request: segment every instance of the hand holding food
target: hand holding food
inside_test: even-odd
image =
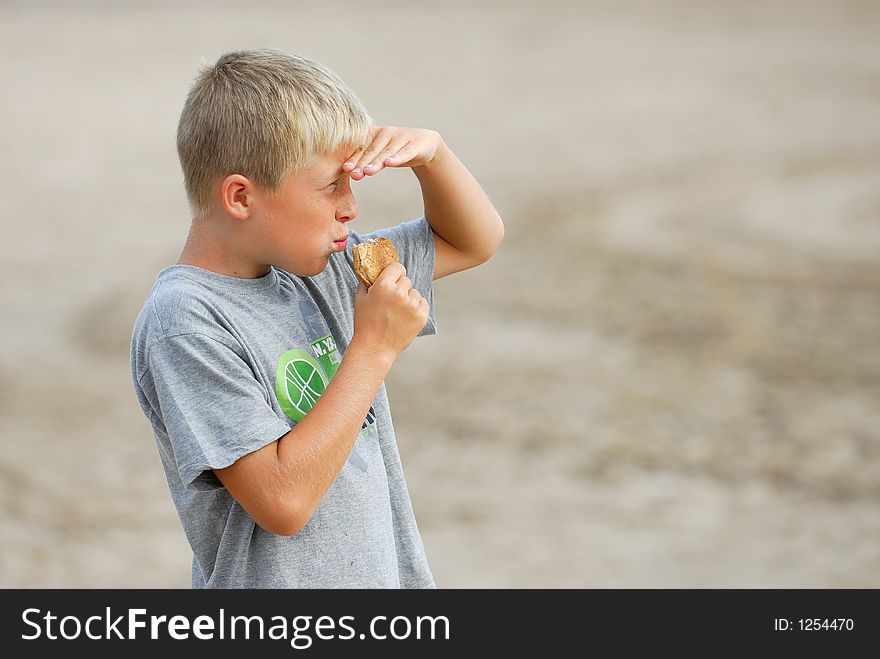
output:
[[[361,282],[355,298],[355,328],[352,343],[360,343],[379,355],[388,355],[393,359],[405,349],[425,325],[429,311],[429,304],[412,285],[391,241],[387,237],[353,246],[354,269]]]

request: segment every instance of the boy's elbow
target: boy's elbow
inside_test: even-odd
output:
[[[263,529],[273,534],[285,536],[293,536],[300,532],[310,520],[311,512],[305,510],[303,506],[293,502],[281,500],[277,502],[259,518],[255,518],[255,522]]]
[[[294,518],[288,518],[280,520],[267,524],[259,524],[263,529],[277,535],[290,537],[295,535],[301,531],[305,524]]]
[[[504,239],[505,233],[505,228],[504,223],[500,215],[496,213],[497,222],[496,235],[496,240],[494,248],[492,253],[494,254],[500,246]]]
[[[493,226],[491,234],[486,242],[486,247],[478,257],[478,261],[476,265],[480,265],[490,260],[497,251],[503,241],[505,233],[504,224],[499,214],[496,212]]]

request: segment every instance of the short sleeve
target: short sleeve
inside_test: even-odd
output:
[[[436,249],[433,231],[425,218],[419,218],[396,226],[382,229],[362,237],[362,241],[384,236],[393,242],[398,255],[407,272],[407,276],[412,280],[414,286],[427,301],[429,305],[429,317],[419,336],[433,335],[437,332],[434,301],[433,276],[435,267]]]
[[[251,368],[235,350],[223,342],[204,334],[194,333],[165,338],[149,348],[147,377],[151,379],[159,415],[163,421],[178,472],[183,485],[204,489],[205,485],[218,483],[209,470],[227,467],[245,455],[263,447],[287,433],[291,428],[271,407],[266,390],[257,380]]]

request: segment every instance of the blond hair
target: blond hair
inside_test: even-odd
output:
[[[186,99],[177,129],[177,147],[191,211],[195,217],[205,214],[210,207],[212,185],[217,178],[235,173],[243,175],[271,193],[277,192],[289,174],[309,165],[315,157],[329,154],[344,146],[353,146],[365,143],[372,120],[354,93],[340,77],[326,67],[299,55],[270,49],[230,51],[199,72]]]

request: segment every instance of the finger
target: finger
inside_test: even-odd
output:
[[[368,144],[372,143],[383,127],[374,125],[369,128],[365,143],[360,144],[356,149],[343,164],[343,171],[348,172],[355,168],[360,161]]]
[[[416,154],[415,148],[411,144],[409,141],[400,143],[399,148],[384,159],[384,164],[387,166],[401,166],[412,160]]]
[[[430,311],[428,301],[422,296],[419,302],[419,310],[420,314],[424,317],[426,322],[429,316]]]
[[[348,158],[343,164],[343,171],[348,172],[352,170],[355,166],[360,157],[360,154],[365,150],[365,144],[359,144],[355,150]]]
[[[367,173],[364,168],[368,164],[372,163],[380,152],[387,147],[392,138],[391,130],[384,126],[376,135],[364,151],[351,171],[351,175],[357,180]]]
[[[404,146],[409,142],[404,138],[397,138],[388,143],[375,157],[373,160],[363,166],[364,173],[368,175],[373,175],[377,173],[386,166],[398,166],[403,163],[399,160],[394,160],[394,155],[399,153]]]
[[[362,165],[361,169],[365,175],[370,176],[374,175],[380,171],[385,167],[385,162],[387,158],[398,150],[398,145],[392,142],[390,142],[375,155],[372,160]]]
[[[349,172],[355,168],[360,160],[363,156],[368,144],[371,144],[382,128],[381,126],[370,126],[366,141],[360,144],[342,165],[342,172]]]
[[[378,276],[374,285],[374,286],[381,281],[396,284],[401,278],[406,276],[406,269],[400,262],[394,262],[385,267]]]

